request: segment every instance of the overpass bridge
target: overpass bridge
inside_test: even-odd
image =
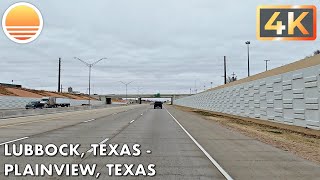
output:
[[[93,95],[92,97],[96,98],[104,102],[106,103],[104,104],[111,104],[111,99],[120,98],[137,98],[139,103],[141,104],[141,99],[144,98],[169,98],[171,99],[171,103],[172,105],[173,101],[181,98],[193,95],[195,94],[162,94],[158,93],[156,94],[116,94],[98,95]]]

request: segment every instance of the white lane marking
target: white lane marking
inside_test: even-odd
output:
[[[84,123],[90,122],[96,120],[94,119],[89,119],[91,120],[84,121]]]
[[[105,139],[98,144],[102,144],[108,141],[110,139],[108,138]],[[87,151],[89,153],[93,152],[93,148],[92,148]]]
[[[98,179],[100,175],[99,171],[96,175],[96,179]]]
[[[151,150],[147,150],[146,152],[147,154],[151,154],[153,152]]]
[[[131,122],[130,120],[130,124],[134,122],[136,120],[132,120]]]
[[[193,137],[179,122],[167,109],[166,110],[168,113],[175,121],[184,131],[193,141],[198,147],[207,157],[212,163],[222,174],[227,180],[233,180],[233,178],[219,165],[217,161],[213,159],[209,153],[196,141]]]
[[[5,142],[0,144],[0,146],[14,142],[16,142],[22,140],[30,138],[28,137],[24,137],[22,138],[21,138],[9,141]]]

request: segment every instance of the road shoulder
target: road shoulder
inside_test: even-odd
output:
[[[315,179],[320,176],[319,164],[300,158],[293,154],[264,143],[253,137],[250,137],[232,129],[229,129],[214,121],[194,113],[183,111],[172,106],[168,106],[168,111],[182,124],[213,158],[217,160],[222,167],[230,173],[230,175],[236,179]]]

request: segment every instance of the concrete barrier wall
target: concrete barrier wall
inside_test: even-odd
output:
[[[6,118],[20,117],[38,115],[50,114],[66,112],[79,111],[92,109],[96,109],[110,107],[114,107],[119,106],[121,105],[100,105],[94,106],[96,105],[90,106],[79,106],[59,108],[54,108],[36,109],[27,109],[29,110],[24,109],[20,109],[4,110],[0,111],[0,120]]]
[[[320,81],[319,79],[320,71],[319,58],[317,65],[269,76],[251,81],[243,81],[224,86],[212,89],[213,90],[176,100],[175,104],[183,106],[223,113],[245,117],[255,118],[263,120],[271,121],[288,124],[316,129],[320,129],[320,112],[319,108],[320,88]]]
[[[27,98],[23,97],[7,96],[0,96],[0,109],[14,109],[25,108],[25,106],[28,102],[40,100],[40,98]],[[73,100],[73,98],[70,102],[71,106],[79,106],[83,104],[88,104],[88,100]],[[91,104],[94,105],[100,105],[105,104],[101,101],[91,100]]]

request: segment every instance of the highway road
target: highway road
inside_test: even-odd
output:
[[[186,180],[209,179],[316,179],[320,177],[320,165],[300,158],[290,153],[281,150],[220,126],[214,122],[206,120],[198,116],[181,111],[171,106],[167,106],[163,109],[154,109],[149,105],[133,105],[131,106],[113,107],[109,108],[26,117],[15,118],[0,120],[0,179],[128,179],[181,179]],[[18,176],[20,172],[24,173],[27,165],[41,164],[45,165],[54,164],[58,165],[69,164],[97,165],[93,175],[81,176],[70,176],[65,171],[61,177],[56,174],[49,176]],[[63,144],[78,144],[82,145],[76,150],[81,154],[77,156],[64,156],[60,154],[50,157],[46,155],[38,157],[34,156],[28,157],[23,156],[17,157],[4,154],[13,152],[13,145],[26,145],[33,145],[40,144],[44,145],[53,144],[59,146]],[[5,164],[18,164],[20,169],[16,168],[5,177]],[[109,157],[99,150],[112,144],[115,150]],[[97,152],[90,144],[103,145]],[[120,166],[119,172],[110,166]],[[37,167],[32,168],[34,175]],[[139,145],[139,151],[133,149]],[[106,153],[112,152],[110,147]],[[95,156],[95,152],[100,153],[100,155]],[[146,175],[144,176],[141,166],[144,170]],[[129,146],[129,151],[124,147]],[[156,172],[154,176],[152,169]],[[120,145],[116,148],[116,144]]]

